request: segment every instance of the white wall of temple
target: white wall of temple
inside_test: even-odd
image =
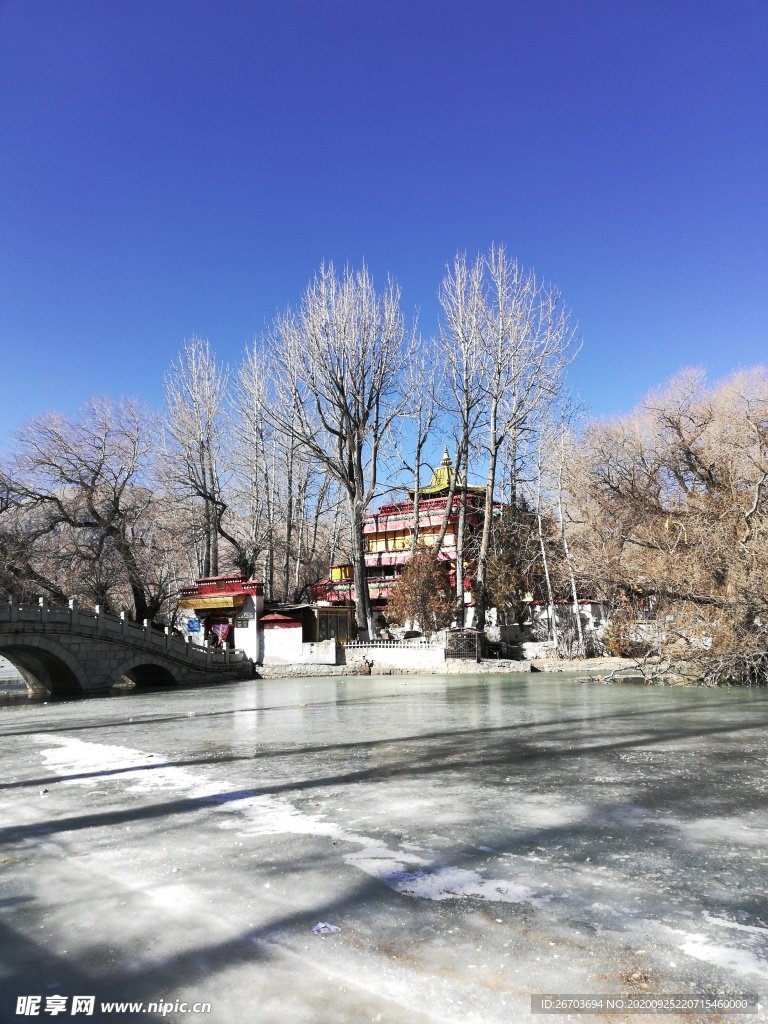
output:
[[[284,628],[268,628],[263,630],[263,664],[302,664],[335,665],[337,661],[337,645],[335,639],[316,642],[302,642],[302,627],[286,627]]]
[[[338,650],[336,640],[332,638],[324,641],[306,642],[302,643],[301,663],[306,664],[329,665],[335,665],[338,661]]]
[[[296,663],[301,660],[302,648],[302,628],[300,624],[295,626],[263,629],[262,664],[287,664]]]
[[[261,661],[262,652],[261,637],[261,631],[259,627],[259,621],[263,613],[263,597],[249,594],[246,598],[245,602],[234,622],[234,647],[243,650],[246,656],[257,662]]]

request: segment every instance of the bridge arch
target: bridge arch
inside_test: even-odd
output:
[[[129,679],[137,687],[164,687],[177,686],[180,681],[177,668],[152,659],[145,654],[139,654],[128,659],[110,674],[110,678],[107,685],[111,687],[125,679]]]
[[[0,633],[0,654],[15,666],[24,680],[31,694],[63,696],[68,695],[79,695],[90,692],[87,676],[81,664],[65,647],[46,637],[35,637],[33,641],[23,635]]]

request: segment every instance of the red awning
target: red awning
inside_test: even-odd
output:
[[[301,615],[297,618],[293,615],[276,612],[272,612],[263,616],[260,621],[263,628],[293,628],[302,626],[302,622]]]

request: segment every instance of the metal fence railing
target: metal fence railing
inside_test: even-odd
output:
[[[459,659],[474,660],[480,663],[482,656],[482,634],[475,630],[457,630],[449,633],[445,649],[445,659]]]

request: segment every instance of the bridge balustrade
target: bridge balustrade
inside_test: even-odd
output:
[[[20,603],[15,595],[6,603],[0,601],[0,652],[17,667],[31,692],[67,695],[105,693],[122,680],[128,679],[138,686],[165,686],[177,684],[206,682],[212,676],[250,678],[252,671],[251,662],[242,651],[221,650],[191,643],[189,638],[175,636],[170,628],[157,629],[148,621],[136,624],[125,613],[111,615],[101,605],[92,610],[81,609],[74,599],[66,607],[52,606],[44,597],[36,603]]]
[[[245,661],[244,651],[212,648],[207,642],[203,645],[193,644],[190,638],[175,637],[167,626],[162,630],[157,629],[147,620],[141,623],[130,620],[124,612],[118,616],[105,612],[103,608],[97,605],[94,611],[80,609],[77,599],[70,600],[68,607],[51,606],[46,598],[40,598],[37,604],[21,604],[16,596],[12,596],[5,605],[0,604],[0,622],[27,624],[38,624],[44,626],[68,626],[70,630],[109,635],[135,646],[148,646],[173,657],[189,659],[208,666],[224,665]]]

